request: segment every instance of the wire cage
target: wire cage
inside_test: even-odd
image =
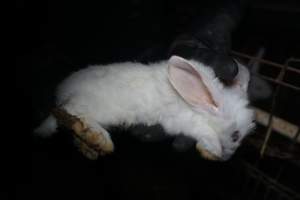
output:
[[[253,158],[243,158],[241,161],[242,170],[241,179],[241,199],[265,199],[263,200],[272,199],[300,199],[300,179],[297,178],[300,165],[300,150],[299,152],[300,136],[299,121],[300,117],[296,110],[293,112],[285,108],[290,107],[295,109],[299,108],[299,96],[300,88],[299,84],[300,76],[300,59],[292,58],[288,58],[283,65],[263,59],[259,55],[255,56],[251,56],[243,53],[233,51],[232,54],[238,59],[249,64],[253,61],[261,65],[260,71],[251,76],[257,76],[273,86],[272,95],[266,100],[265,105],[259,104],[255,105],[257,128],[254,135],[249,137],[244,143],[253,148],[257,152]]]

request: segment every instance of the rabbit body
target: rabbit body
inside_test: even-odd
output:
[[[128,126],[138,124],[152,125],[161,124],[167,134],[174,135],[182,134],[194,138],[197,143],[214,155],[219,157],[231,155],[240,143],[233,144],[230,140],[228,134],[232,132],[234,128],[242,128],[249,129],[248,124],[245,128],[245,123],[238,127],[235,121],[237,116],[229,114],[234,110],[243,112],[240,108],[245,107],[248,102],[243,93],[234,89],[230,90],[224,89],[224,87],[215,76],[213,70],[195,61],[189,61],[192,65],[196,65],[201,72],[202,80],[210,90],[213,96],[218,100],[219,110],[221,114],[213,115],[209,112],[197,109],[195,109],[182,98],[174,88],[170,80],[170,75],[168,69],[169,64],[168,60],[148,65],[133,62],[117,63],[104,66],[92,66],[73,73],[60,84],[57,90],[56,97],[56,102],[57,106],[63,108],[69,113],[85,120],[89,127],[95,131],[102,132],[109,141],[111,137],[105,128],[112,125],[121,125]],[[51,115],[39,129],[43,131],[47,125],[44,124],[53,125],[49,130],[53,131],[54,117]],[[245,111],[244,114],[248,116],[244,121],[248,122],[253,116]]]
[[[128,126],[136,124],[144,124],[149,126],[160,123],[168,134],[186,134],[197,139],[201,136],[197,130],[193,135],[194,130],[188,130],[198,126],[193,123],[193,115],[199,119],[194,122],[201,123],[201,127],[204,128],[206,119],[191,109],[178,95],[169,82],[167,72],[167,62],[162,62],[150,65],[149,66],[138,63],[126,62],[128,63],[113,64],[106,66],[92,66],[74,73],[59,86],[57,93],[57,106],[62,107],[71,114],[95,123],[105,127],[112,125],[123,125]]]

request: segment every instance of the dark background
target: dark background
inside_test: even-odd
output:
[[[16,26],[16,41],[18,45],[16,52],[16,79],[17,93],[21,103],[17,107],[21,124],[18,124],[16,162],[14,172],[16,187],[15,196],[19,199],[89,198],[105,199],[109,198],[124,199],[242,199],[242,166],[239,158],[255,159],[258,154],[242,146],[230,161],[224,163],[204,161],[194,150],[182,153],[174,151],[169,140],[153,143],[142,143],[129,135],[117,134],[123,130],[117,130],[115,135],[116,153],[93,161],[86,160],[73,145],[69,134],[59,134],[46,141],[32,137],[31,132],[47,114],[53,102],[53,92],[58,82],[71,72],[84,67],[89,64],[100,64],[121,61],[142,59],[146,52],[155,49],[154,60],[164,58],[164,54],[175,37],[184,32],[194,19],[209,12],[209,8],[222,6],[219,1],[193,1],[189,2],[177,1],[98,1],[97,3],[56,1],[26,1],[16,0],[17,19]],[[251,1],[238,28],[233,34],[233,49],[254,55],[258,47],[263,46],[267,48],[266,58],[281,63],[290,56],[299,57],[299,37],[300,33],[299,22],[299,4],[295,1]],[[289,109],[287,104],[285,109]]]

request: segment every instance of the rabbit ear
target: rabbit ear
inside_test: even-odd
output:
[[[238,87],[242,89],[243,91],[247,91],[250,78],[249,70],[244,66],[238,62],[236,63],[238,63],[239,71],[235,79],[235,83],[236,87]]]
[[[196,108],[205,109],[205,110],[214,111],[218,108],[209,90],[203,81],[200,73],[186,60],[180,57],[176,56],[172,56],[168,62],[168,70],[169,80],[174,88],[185,101]]]

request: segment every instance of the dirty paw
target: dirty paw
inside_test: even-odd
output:
[[[74,131],[75,137],[79,138],[81,143],[79,146],[80,150],[83,154],[87,154],[85,153],[86,151],[88,155],[91,154],[95,155],[96,151],[99,155],[103,155],[108,154],[113,152],[114,148],[114,146],[111,140],[106,138],[101,132],[92,131],[92,130],[87,127],[85,123],[81,121],[77,121],[77,122],[73,124],[72,128]],[[97,156],[93,156],[91,157],[95,157]]]
[[[97,159],[98,155],[104,155],[113,152],[114,148],[113,143],[109,137],[104,134],[105,130],[101,131],[96,131],[89,127],[87,123],[85,123],[84,119],[79,118],[76,116],[69,114],[66,110],[59,108],[55,108],[52,113],[58,119],[58,124],[72,130],[75,141],[76,146],[78,146],[79,150],[87,157],[91,159]]]

